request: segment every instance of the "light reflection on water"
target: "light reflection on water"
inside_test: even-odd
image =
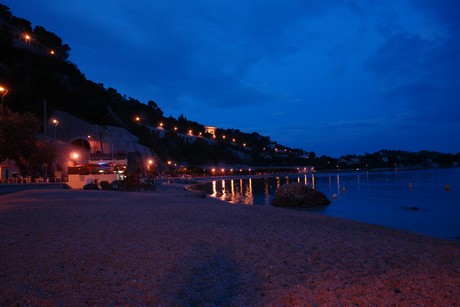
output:
[[[460,167],[459,168],[443,169],[411,171],[369,172],[348,172],[305,174],[264,178],[256,177],[235,179],[215,180],[210,183],[197,185],[197,189],[203,190],[209,195],[234,204],[253,205],[270,205],[276,191],[283,183],[294,182],[302,183],[324,193],[332,202],[330,206],[312,211],[325,215],[351,219],[444,238],[460,238],[460,224],[458,220],[460,216]],[[444,188],[447,184],[451,187],[449,191]],[[337,198],[331,198],[334,193]]]
[[[261,205],[259,204],[269,205],[276,191],[282,184],[296,181],[315,188],[315,174],[299,176],[296,178],[287,176],[283,177],[263,178],[253,178],[225,179],[215,180],[208,184],[201,184],[196,186],[195,188],[206,191],[210,196],[221,199],[228,202],[236,204],[253,205]],[[209,184],[211,187],[211,191],[209,191]],[[254,189],[256,194],[254,196]]]
[[[315,189],[315,174],[304,174],[296,176],[287,176],[265,177],[230,179],[224,179],[214,180],[210,183],[196,185],[195,188],[197,189],[206,191],[208,195],[234,204],[255,205],[269,205],[271,202],[277,189],[283,184],[293,182],[302,183]],[[340,174],[327,176],[329,190],[334,190],[331,185],[336,184],[337,186],[337,194],[339,195],[341,191],[340,182]],[[322,174],[318,176],[324,177]]]

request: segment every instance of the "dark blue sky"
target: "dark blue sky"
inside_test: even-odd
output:
[[[120,93],[144,102],[155,100],[166,114],[176,117],[182,113],[189,119],[208,125],[239,129],[246,132],[259,132],[284,145],[337,157],[343,154],[373,152],[381,149],[430,150],[455,153],[460,152],[460,1],[456,0],[321,0],[230,0],[135,0],[76,0],[68,1],[46,0],[1,0],[17,16],[30,20],[34,26],[40,25],[61,37],[72,49],[70,58],[90,80],[117,89]]]

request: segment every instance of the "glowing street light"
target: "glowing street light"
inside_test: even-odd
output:
[[[8,92],[8,90],[2,86],[0,86],[0,93],[2,93],[1,99],[0,110],[1,113],[0,114],[3,115],[3,103],[4,97]]]
[[[70,158],[74,164],[75,166],[77,163],[77,159],[79,158],[79,154],[77,152],[74,152],[70,153]]]
[[[153,165],[154,161],[151,159],[150,158],[147,162],[147,170],[150,171],[151,171],[151,169]]]
[[[30,40],[31,40],[31,36],[27,34],[24,34],[24,38],[26,43],[29,44]]]
[[[56,138],[56,133],[58,124],[59,126],[60,121],[54,118],[51,120],[52,125],[53,124],[55,128],[55,140]]]

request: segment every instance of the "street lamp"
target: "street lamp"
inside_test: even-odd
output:
[[[70,159],[74,164],[75,167],[77,164],[77,159],[79,159],[79,154],[77,152],[73,152],[71,153],[70,154]]]
[[[147,162],[147,170],[149,173],[152,169],[152,168],[154,161],[151,159],[150,158]]]
[[[3,115],[3,103],[4,97],[8,92],[9,91],[5,88],[1,86],[0,87],[0,93],[2,93],[1,99],[0,110],[1,113],[0,114]]]
[[[59,120],[58,120],[54,118],[54,120],[53,118],[51,122],[55,127],[55,140],[56,138],[56,133],[57,127],[59,124],[60,123]]]

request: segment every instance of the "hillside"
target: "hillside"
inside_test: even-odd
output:
[[[187,119],[183,114],[177,118],[165,116],[158,103],[152,100],[145,102],[123,95],[113,88],[105,88],[103,84],[86,79],[85,75],[68,58],[71,49],[60,37],[40,26],[34,26],[27,20],[14,16],[8,7],[0,5],[0,84],[9,90],[4,100],[4,106],[19,113],[30,112],[43,122],[55,111],[65,111],[92,124],[117,126],[125,128],[140,138],[140,142],[152,149],[164,162],[172,160],[189,168],[213,165],[269,167],[277,168],[314,166],[318,169],[353,168],[380,168],[400,166],[420,167],[435,166],[449,166],[459,164],[460,154],[450,155],[430,152],[406,153],[395,151],[383,151],[362,156],[346,156],[339,159],[325,156],[316,157],[315,153],[284,146],[256,132],[247,133],[236,129],[223,129],[217,128],[213,134],[207,133],[204,125]],[[46,115],[44,110],[46,100]]]

